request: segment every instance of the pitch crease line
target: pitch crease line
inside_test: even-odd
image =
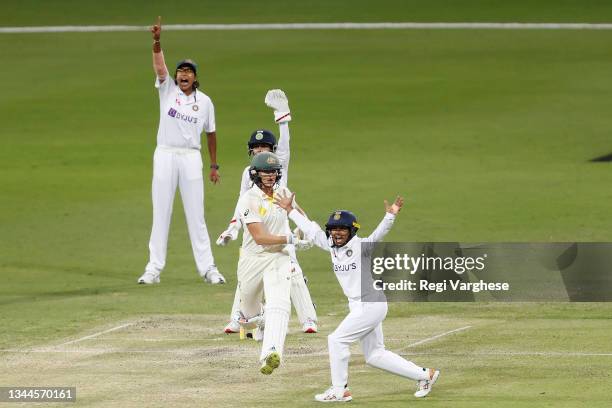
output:
[[[418,341],[414,343],[412,343],[397,350],[398,354],[402,352],[409,348],[432,341],[451,334],[469,329],[474,326],[469,325],[455,329],[427,338]],[[315,357],[328,355],[327,351],[323,352],[309,353],[308,356]],[[361,353],[352,353],[355,355],[361,355]]]
[[[467,326],[466,326],[455,329],[427,338],[418,341],[410,344],[400,349],[399,350],[399,351],[403,351],[409,348],[429,342],[451,334],[463,331],[471,328],[474,326],[469,325]]]
[[[133,325],[135,323],[127,323],[122,325],[114,327],[110,329],[106,330],[74,340],[69,341],[61,344],[56,347],[59,347],[76,343],[82,341],[94,338],[99,336],[105,334],[122,329],[129,326]]]

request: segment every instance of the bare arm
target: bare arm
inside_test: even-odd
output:
[[[161,16],[158,17],[157,23],[151,27],[151,31],[153,39],[153,67],[156,74],[159,79],[160,83],[164,81],[168,76],[168,72],[167,68],[165,64],[164,56],[162,51],[160,42],[161,32]]]
[[[247,228],[255,241],[258,245],[280,245],[284,244],[291,243],[292,239],[292,235],[286,236],[282,236],[270,234],[262,223],[258,222],[247,224]]]
[[[209,179],[215,184],[220,181],[220,174],[217,167],[216,146],[217,145],[216,132],[209,132],[211,133],[206,133],[207,137],[207,145],[210,157],[210,161],[211,165]]]

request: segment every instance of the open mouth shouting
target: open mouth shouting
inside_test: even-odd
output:
[[[192,69],[187,67],[183,67],[176,70],[176,80],[179,87],[183,92],[189,93],[192,89],[195,79],[195,74]]]

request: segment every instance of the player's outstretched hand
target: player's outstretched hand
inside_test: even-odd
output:
[[[153,38],[153,40],[155,40],[159,41],[160,39],[162,26],[161,23],[161,16],[158,16],[158,18],[156,24],[151,27],[150,30],[152,34]]]
[[[385,208],[386,212],[392,214],[397,215],[400,211],[403,205],[404,200],[403,197],[397,196],[393,204],[390,205],[387,200],[384,200]]]
[[[293,193],[289,196],[290,195],[280,196],[275,196],[274,199],[274,203],[285,210],[289,213],[294,209],[293,206],[294,199],[295,197],[295,193]]]
[[[268,91],[264,100],[266,105],[274,110],[275,121],[278,123],[283,123],[291,121],[290,108],[289,110],[288,99],[284,92],[280,89],[274,89]]]

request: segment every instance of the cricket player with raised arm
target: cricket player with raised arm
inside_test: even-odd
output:
[[[288,182],[288,173],[290,157],[290,138],[289,123],[292,119],[286,94],[280,88],[267,91],[264,101],[267,106],[273,109],[275,122],[278,124],[280,137],[277,145],[275,135],[267,130],[257,130],[252,133],[248,142],[248,153],[250,157],[265,151],[276,153],[281,163],[283,175],[280,183],[280,187],[286,187]],[[312,243],[304,240],[296,239],[296,244],[287,246],[291,259],[291,287],[290,296],[304,333],[317,333],[317,315],[303,273],[296,256],[296,250],[305,250],[311,247]],[[217,245],[224,246],[237,238],[240,230],[243,226],[240,219],[237,207],[227,229],[218,237]],[[236,333],[240,331],[239,318],[240,292],[237,286],[230,316],[230,321],[223,330],[227,334]],[[252,185],[248,165],[243,172],[240,191],[240,195],[244,194]]]
[[[295,208],[295,193],[290,196],[284,196],[274,199],[277,205],[287,211],[289,217],[304,233],[307,239],[311,239],[315,245],[330,253],[334,271],[344,293],[348,298],[350,312],[335,330],[328,337],[328,343],[332,385],[324,393],[315,395],[315,400],[322,402],[345,402],[353,399],[348,387],[348,371],[350,352],[349,345],[359,340],[362,347],[366,363],[371,366],[382,369],[394,374],[417,381],[417,390],[414,395],[418,398],[427,396],[441,373],[433,368],[422,368],[394,353],[385,349],[382,328],[382,323],[386,316],[388,307],[386,301],[378,302],[367,302],[362,300],[361,266],[362,244],[381,241],[390,230],[395,219],[403,204],[403,199],[399,196],[391,206],[385,199],[386,215],[371,235],[366,238],[357,237],[356,233],[360,227],[354,214],[349,211],[342,210],[334,211],[329,218],[324,232],[317,223],[311,221]]]
[[[149,243],[149,260],[142,275],[138,280],[139,284],[160,284],[160,275],[166,263],[168,236],[177,185],[181,194],[190,240],[198,274],[206,282],[213,284],[222,284],[226,281],[215,265],[204,214],[204,190],[202,170],[203,164],[201,153],[201,134],[205,131],[210,158],[210,180],[216,184],[220,178],[216,155],[216,127],[214,106],[210,98],[199,89],[197,64],[189,59],[178,61],[173,78],[167,69],[160,41],[162,28],[160,16],[157,23],[151,27],[153,42],[152,48],[153,66],[156,77],[155,85],[159,94],[159,125],[157,135],[157,145],[153,159],[152,201],[153,207],[153,222]]]
[[[279,194],[287,195],[291,194],[287,188],[279,185],[282,175],[280,159],[272,152],[263,152],[253,156],[249,172],[253,185],[239,198],[238,207],[241,221],[245,226],[238,265],[238,285],[240,292],[240,324],[246,329],[257,328],[256,334],[261,334],[262,346],[260,357],[261,365],[260,372],[267,375],[280,366],[290,313],[291,260],[288,246],[294,243],[294,236],[290,231],[287,213],[273,203],[273,198]],[[265,307],[262,312],[262,295],[266,297]],[[265,329],[262,321],[265,312]]]

